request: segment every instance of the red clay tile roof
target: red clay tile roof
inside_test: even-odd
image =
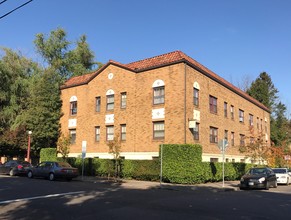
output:
[[[94,78],[106,67],[111,64],[124,68],[137,73],[142,72],[147,70],[169,65],[176,63],[184,62],[203,73],[204,74],[241,96],[258,106],[267,111],[270,112],[268,108],[258,101],[244,92],[213,72],[192,58],[188,56],[184,53],[180,51],[174,51],[172,52],[153,57],[134,62],[127,64],[122,64],[118,62],[111,60],[105,65],[100,69],[95,72],[81,76],[71,78],[65,82],[66,83],[60,87],[63,89],[80,85],[86,84]]]
[[[65,82],[61,87],[61,89],[71,87],[80,85],[88,83],[87,82],[89,78],[90,80],[90,78],[92,74],[91,72],[90,74],[88,74],[80,76],[72,77]]]

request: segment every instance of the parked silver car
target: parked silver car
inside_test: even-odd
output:
[[[38,165],[29,169],[27,175],[29,178],[38,177],[48,178],[51,182],[52,181],[58,178],[63,178],[68,180],[69,181],[73,179],[71,178],[76,178],[79,174],[78,169],[73,167],[68,163],[66,162],[60,162],[44,161],[46,162],[42,162]]]

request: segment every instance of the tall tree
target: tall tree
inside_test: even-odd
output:
[[[48,37],[47,37],[42,33],[37,34],[34,43],[36,47],[37,51],[42,57],[47,64],[51,67],[55,68],[58,72],[62,78],[68,78],[69,76],[68,69],[66,61],[67,55],[67,51],[69,47],[70,43],[66,38],[66,33],[63,29],[59,28],[50,32],[50,36]]]
[[[29,121],[29,125],[32,130],[35,130],[34,135],[34,147],[37,152],[44,147],[56,147],[58,139],[60,135],[59,126],[59,120],[61,116],[61,103],[59,86],[67,79],[71,77],[71,76],[82,75],[92,70],[97,62],[94,62],[94,54],[90,49],[85,35],[82,35],[76,43],[75,49],[71,49],[75,45],[67,40],[67,34],[63,29],[59,28],[58,29],[51,31],[48,37],[41,33],[37,34],[34,42],[37,50],[46,63],[46,68],[43,75],[38,80],[36,77],[30,100]]]
[[[285,105],[281,102],[279,102],[274,110],[273,115],[273,119],[272,128],[271,126],[272,134],[271,132],[272,137],[271,137],[276,147],[277,146],[282,146],[282,145],[288,138],[289,134],[288,130],[288,120],[285,115],[286,115],[286,111],[287,109]]]
[[[95,66],[101,63],[94,62],[94,54],[90,49],[85,35],[82,35],[76,43],[76,48],[72,50],[68,50],[73,46],[71,42],[67,40],[67,34],[63,29],[59,28],[58,29],[51,31],[49,37],[47,37],[42,33],[37,34],[34,42],[39,53],[44,59],[46,61],[50,68],[54,68],[60,75],[62,79],[67,79],[73,76],[82,75],[88,72],[88,71],[92,71]]]
[[[262,72],[257,79],[253,82],[252,83],[250,87],[247,91],[248,94],[253,97],[259,101],[267,107],[272,111],[275,107],[278,97],[277,95],[278,91],[275,87],[272,81],[270,76],[265,72]]]
[[[24,153],[24,150],[27,146],[27,136],[25,123],[18,123],[19,117],[21,115],[28,109],[28,98],[30,95],[30,77],[33,75],[38,73],[39,69],[38,65],[31,60],[26,58],[19,53],[7,48],[2,48],[3,54],[0,61],[0,76],[1,80],[0,89],[0,154],[9,154],[13,156],[17,156]]]
[[[101,67],[103,65],[99,62],[95,62],[94,59],[94,55],[92,51],[91,51],[87,42],[87,37],[83,34],[78,41],[77,39],[77,45],[75,49],[68,52],[68,59],[69,63],[68,68],[70,73],[71,71],[72,75],[72,76],[76,76],[83,75],[87,73],[92,70],[95,66]]]
[[[290,146],[289,148],[291,138],[290,121],[286,117],[286,106],[280,101],[278,101],[278,91],[275,87],[270,76],[266,72],[262,72],[259,76],[254,82],[252,82],[251,86],[247,91],[248,94],[255,98],[266,106],[271,110],[270,123],[271,130],[270,133],[271,142],[273,146],[271,155],[273,155],[275,159],[276,165],[279,166],[282,164],[283,156],[279,154],[275,157],[276,152],[281,152],[281,154],[290,155]]]
[[[59,87],[65,80],[73,75],[81,75],[93,70],[99,63],[94,61],[94,53],[90,50],[85,34],[75,43],[76,46],[67,40],[67,34],[63,29],[59,28],[51,31],[48,37],[41,33],[36,35],[35,44],[38,53],[41,55],[45,62],[42,68],[35,62],[23,56],[19,53],[6,48],[2,49],[4,54],[0,59],[0,78],[1,82],[0,87],[0,155],[20,156],[24,156],[27,146],[28,130],[32,131],[32,145],[31,143],[32,155],[38,153],[41,148],[48,147],[56,147],[59,136],[59,122],[61,115],[61,103]]]
[[[35,152],[39,152],[41,148],[55,147],[59,136],[59,129],[60,127],[59,122],[61,115],[61,104],[59,85],[58,81],[59,75],[55,72],[51,70],[45,70],[41,76],[34,78],[34,83],[31,89],[31,94],[28,101],[29,105],[28,111],[26,113],[26,121],[28,129],[32,131],[32,135],[33,139],[32,145]]]

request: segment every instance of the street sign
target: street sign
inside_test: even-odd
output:
[[[228,141],[225,139],[223,139],[219,141],[218,146],[222,153],[222,166],[223,164],[222,168],[223,166],[222,173],[223,179],[223,183],[222,187],[224,187],[224,171],[225,173],[224,167],[225,153],[226,149],[228,146]]]
[[[225,151],[227,149],[228,145],[228,141],[225,139],[223,139],[219,141],[218,146],[221,151]]]
[[[87,141],[82,141],[82,158],[85,158],[86,156],[86,149]]]
[[[86,156],[86,151],[87,141],[82,141],[82,179],[83,181],[84,167],[84,159]]]

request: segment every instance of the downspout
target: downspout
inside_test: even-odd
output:
[[[186,131],[187,127],[186,124],[187,126],[187,122],[186,119],[187,121],[186,114],[186,66],[187,68],[186,63],[184,63],[184,144],[186,144]]]

